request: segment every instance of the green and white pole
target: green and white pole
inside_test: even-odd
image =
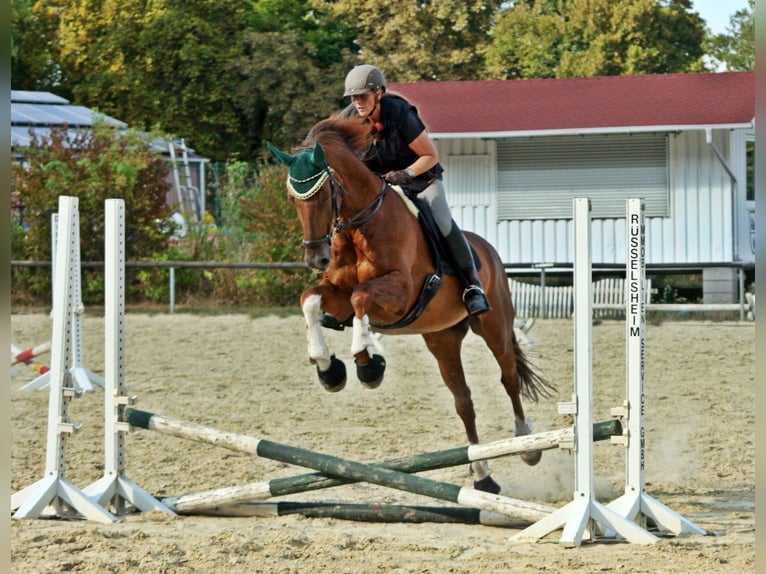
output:
[[[571,447],[574,439],[574,428],[569,428],[504,439],[496,441],[380,461],[371,465],[408,473],[414,473],[451,467],[476,461],[485,460],[532,451]],[[163,503],[179,513],[192,514],[213,507],[219,507],[349,484],[356,481],[329,476],[323,473],[309,473],[238,486],[228,487],[163,499]],[[593,424],[594,441],[603,441],[622,433],[622,426],[619,420],[615,419]]]
[[[464,506],[514,516],[533,522],[548,516],[555,508],[433,480],[378,466],[369,465],[249,436],[221,431],[201,425],[134,409],[126,409],[126,420],[132,426],[209,444],[270,459],[314,469],[333,476],[350,480],[367,482],[451,502]],[[162,501],[177,511],[168,501]]]
[[[454,506],[448,507],[363,503],[273,501],[255,501],[243,503],[203,509],[196,514],[231,517],[274,517],[298,514],[310,518],[329,518],[362,522],[389,523],[448,523],[471,524],[500,527],[522,528],[528,523],[523,520],[502,514],[477,509]]]

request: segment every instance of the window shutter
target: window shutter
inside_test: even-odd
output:
[[[594,218],[624,217],[625,198],[644,198],[647,217],[669,217],[668,139],[666,134],[611,134],[605,135],[540,137],[528,139],[511,139],[498,141],[498,219],[503,220],[572,218],[572,197],[591,197]]]

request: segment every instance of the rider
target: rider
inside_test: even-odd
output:
[[[359,116],[370,121],[376,136],[374,143],[362,159],[373,172],[381,174],[387,182],[400,186],[409,193],[415,194],[427,203],[463,280],[464,288],[462,298],[469,315],[474,316],[490,311],[491,307],[483,290],[468,243],[463,233],[452,218],[442,182],[443,169],[439,163],[437,151],[415,107],[400,96],[386,93],[386,83],[383,73],[376,67],[369,65],[360,65],[353,68],[346,77],[344,97],[351,96],[351,103],[343,112],[346,117]]]

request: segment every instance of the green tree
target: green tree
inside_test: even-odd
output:
[[[11,85],[13,89],[23,90],[44,91],[56,89],[60,95],[67,97],[61,86],[62,77],[56,52],[58,19],[55,10],[50,10],[44,3],[33,0],[11,0]]]
[[[324,99],[323,86],[341,81],[347,65],[339,65],[354,46],[355,26],[345,18],[331,17],[308,0],[14,0],[14,89],[49,89],[72,100],[123,120],[134,128],[184,136],[196,151],[219,162],[235,156],[252,161],[257,157],[264,135],[280,130],[264,123],[263,108],[294,117],[304,114],[315,119],[319,107],[326,113],[337,108],[337,98],[331,98],[329,108],[311,102],[311,94]],[[301,77],[295,81],[283,75],[268,48],[281,43],[278,53]],[[254,80],[266,79],[270,90],[258,89],[256,102],[242,97],[255,93]],[[287,121],[283,132],[293,132],[293,122],[304,123]],[[281,82],[266,76],[276,73]],[[294,104],[282,101],[290,97]]]
[[[265,141],[270,140],[282,146],[291,146],[299,142],[314,123],[338,110],[342,102],[342,81],[350,64],[349,54],[354,44],[355,27],[344,17],[329,17],[321,3],[310,0],[260,0],[254,4],[247,32],[243,36],[244,50],[242,55],[232,61],[232,67],[241,79],[234,93],[239,111],[243,118],[242,128],[245,132],[246,148],[242,149],[241,158],[252,160],[262,153]]]
[[[339,64],[324,70],[316,66],[299,42],[295,32],[252,32],[247,36],[248,54],[239,58],[233,63],[243,79],[237,89],[236,93],[248,126],[252,129],[247,138],[249,146],[243,157],[254,157],[269,140],[283,146],[294,146],[303,138],[313,124],[337,110],[342,96],[342,79],[346,72],[346,66]]]
[[[734,13],[730,19],[730,24],[725,33],[711,36],[708,40],[708,51],[717,63],[723,64],[728,71],[750,71],[755,69],[755,23],[754,18],[755,0],[748,0],[749,6]]]
[[[156,129],[173,134],[183,134],[197,151],[211,158],[225,158],[245,145],[240,127],[243,120],[232,96],[239,79],[229,63],[243,52],[242,34],[245,29],[250,2],[245,0],[56,0],[62,3],[59,29],[61,66],[76,101],[121,119],[137,129]]]
[[[449,80],[454,79],[477,79],[484,67],[484,55],[496,10],[501,5],[501,0],[432,0],[428,2],[403,2],[399,0],[317,0],[315,4],[320,5],[331,15],[356,22],[357,63],[367,63],[379,66],[391,81]]]
[[[498,18],[487,57],[488,76],[494,78],[566,77],[696,71],[703,71],[703,56],[704,25],[699,15],[691,11],[691,0],[532,0],[516,3],[502,11]]]
[[[302,47],[315,65],[321,68],[327,68],[342,61],[344,52],[354,50],[356,34],[355,18],[332,17],[328,14],[321,1],[311,0],[256,0],[248,28],[254,32],[295,32],[298,45]]]
[[[560,55],[557,49],[565,34],[566,22],[557,12],[546,8],[546,2],[519,2],[501,13],[492,32],[492,41],[487,51],[486,60],[486,76],[497,79],[555,77]]]

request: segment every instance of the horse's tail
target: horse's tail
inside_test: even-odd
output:
[[[530,362],[519,343],[515,333],[513,333],[512,338],[516,362],[517,373],[519,378],[521,396],[536,403],[540,397],[549,398],[553,396],[556,390],[555,386],[543,378],[535,369],[534,365]]]

